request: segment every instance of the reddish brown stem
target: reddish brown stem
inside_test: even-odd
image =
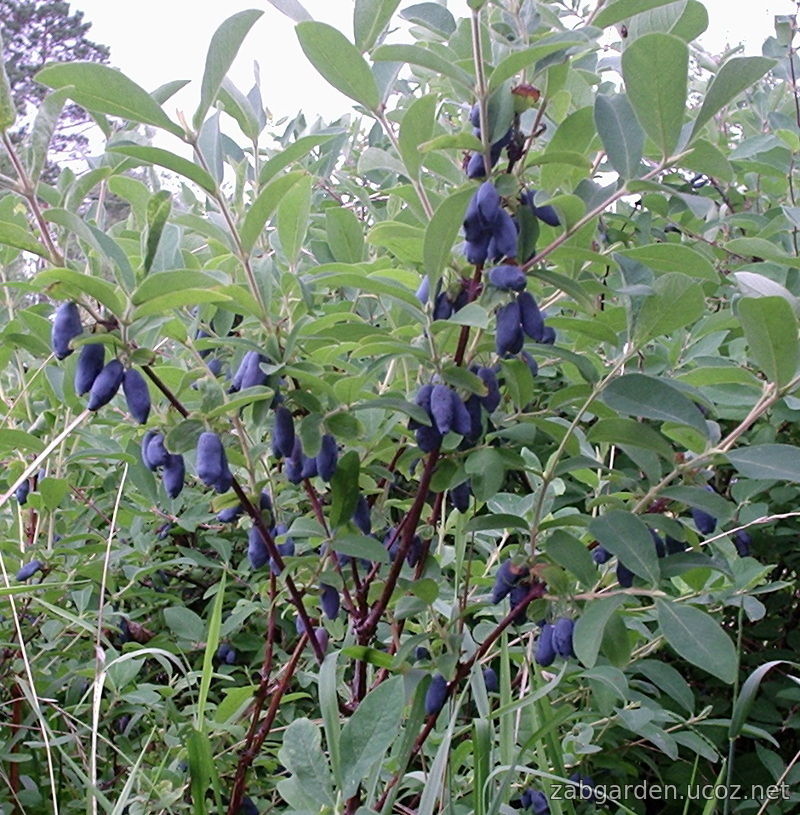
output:
[[[295,673],[299,659],[308,639],[315,639],[304,633],[300,638],[287,665],[283,675],[277,687],[274,691],[264,720],[259,724],[257,715],[254,715],[248,735],[245,748],[242,753],[238,764],[227,815],[234,815],[238,812],[245,789],[247,771],[260,750],[271,729],[273,723],[278,711],[281,700],[287,689]]]

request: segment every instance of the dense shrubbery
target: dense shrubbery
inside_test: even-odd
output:
[[[647,801],[612,784],[747,784],[721,811],[756,812],[749,785],[796,781],[798,687],[788,679],[797,645],[796,565],[799,261],[793,159],[800,146],[791,69],[793,21],[780,20],[762,58],[727,55],[718,63],[691,44],[708,22],[700,2],[601,4],[584,19],[556,3],[472,0],[473,19],[456,20],[439,4],[402,8],[413,44],[384,43],[398,0],[356,0],[353,41],[289,3],[303,50],[325,79],[355,101],[358,115],[311,127],[302,116],[270,130],[258,86],[243,94],[224,77],[240,44],[261,13],[243,11],[224,22],[214,37],[193,122],[166,113],[179,81],[148,93],[103,64],[48,65],[38,80],[88,110],[107,137],[106,151],[86,174],[41,182],[55,103],[38,119],[21,151],[3,137],[16,177],[0,179],[0,259],[3,265],[3,482],[0,730],[3,804],[19,811],[457,813],[712,812],[715,800]],[[769,804],[770,813],[795,811],[797,794]],[[0,126],[11,126],[14,111],[2,100]]]

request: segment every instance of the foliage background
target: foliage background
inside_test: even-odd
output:
[[[798,215],[793,160],[800,146],[793,19],[779,19],[762,57],[725,56],[713,65],[690,44],[708,23],[700,2],[618,1],[584,10],[557,3],[476,2],[473,20],[456,20],[439,4],[422,3],[398,11],[413,23],[407,46],[381,43],[399,2],[356,1],[353,36],[309,20],[296,2],[272,3],[295,18],[303,50],[325,79],[354,100],[354,111],[325,126],[298,118],[269,134],[259,88],[237,89],[223,79],[239,45],[261,12],[241,12],[223,23],[210,44],[199,107],[189,121],[173,121],[163,107],[181,83],[168,82],[151,95],[108,66],[86,62],[49,65],[37,77],[50,91],[22,145],[12,141],[8,97],[0,107],[9,171],[1,177],[3,449],[0,640],[3,805],[22,811],[503,812],[530,785],[547,792],[552,813],[592,811],[592,802],[557,799],[555,784],[577,771],[599,783],[794,783],[797,777],[796,592],[797,377]],[[538,375],[518,356],[500,360],[495,350],[496,310],[510,300],[465,261],[459,228],[477,184],[463,174],[464,150],[484,150],[512,125],[524,138],[522,156],[498,162],[493,180],[521,224],[519,261],[558,338],[553,346],[528,342]],[[154,406],[146,428],[135,425],[121,396],[95,414],[73,390],[76,353],[59,363],[50,352],[51,315],[61,299],[81,304],[85,336],[148,376]],[[407,420],[426,421],[413,398],[435,376],[465,397],[486,391],[470,364],[499,365],[503,399],[473,443],[453,433],[431,454],[419,451]],[[106,152],[86,174],[42,175],[58,112],[68,99],[87,110],[107,138]],[[292,411],[305,452],[313,456],[325,431],[342,445],[336,478],[291,484],[272,449],[275,392]],[[195,445],[204,428],[221,434],[237,483],[236,494],[212,495],[196,477]],[[170,451],[187,457],[187,484],[172,500],[138,453],[145,429],[163,430]],[[279,576],[249,566],[248,529],[262,522],[286,526],[297,547]],[[597,810],[615,812],[757,812],[762,800],[649,802],[624,795]],[[575,618],[575,657],[542,667],[533,659],[542,620]],[[529,590],[516,609],[489,601],[499,564],[512,558]],[[418,565],[392,568],[381,540],[402,521],[402,547],[418,532],[428,549]],[[248,350],[266,354],[269,383],[230,394],[227,380]],[[473,301],[445,320],[415,296],[423,276],[454,298],[465,287]],[[323,620],[318,599],[320,582],[348,591],[338,619]],[[448,679],[445,713],[425,715],[425,692],[435,672]],[[558,227],[524,216],[520,189],[556,208]],[[349,521],[359,493],[370,498],[373,539]],[[156,130],[192,147],[193,161],[150,143]],[[534,106],[515,113],[513,87],[525,81],[540,91]],[[659,559],[647,527],[688,547]],[[473,497],[464,513],[445,496],[467,478]],[[239,500],[250,515],[225,526],[214,515]],[[297,613],[327,632],[328,644],[298,633]],[[45,566],[30,582],[13,579],[18,568],[36,557]],[[699,533],[692,508],[718,519],[714,532]],[[485,141],[477,142],[467,119],[476,100]],[[598,567],[589,553],[598,541],[616,557]],[[731,535],[745,527],[753,539],[743,558]],[[630,588],[617,583],[618,561],[636,574]],[[486,692],[482,667],[495,669],[499,690]],[[255,505],[264,488],[274,507],[264,519]],[[796,792],[767,811],[793,812]],[[220,642],[236,650],[233,665],[219,659]],[[343,565],[329,550],[373,562]],[[12,497],[25,480],[32,489],[23,504]]]

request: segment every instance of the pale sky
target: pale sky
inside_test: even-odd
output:
[[[302,108],[309,119],[316,113],[328,121],[348,111],[352,104],[320,78],[306,60],[298,44],[291,21],[265,0],[229,0],[223,3],[208,3],[196,0],[138,0],[134,4],[120,0],[72,0],[70,7],[84,11],[86,20],[93,24],[88,36],[111,48],[111,63],[149,91],[172,79],[191,79],[190,85],[166,103],[166,111],[173,117],[178,107],[191,116],[197,101],[208,44],[214,31],[226,17],[248,8],[264,9],[264,13],[249,34],[230,74],[233,81],[245,93],[253,84],[253,60],[260,63],[262,96],[275,119],[293,115]],[[721,52],[726,42],[746,42],[746,54],[760,54],[762,41],[773,32],[773,15],[796,12],[793,0],[765,0],[739,3],[735,0],[703,0],[711,18],[709,30],[700,41],[711,52]],[[313,18],[335,25],[352,40],[353,0],[301,0]],[[447,6],[457,18],[468,14],[467,0],[447,0]],[[419,0],[403,0],[400,9],[412,5]]]

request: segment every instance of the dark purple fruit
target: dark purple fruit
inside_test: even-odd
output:
[[[545,326],[543,330],[542,335],[541,343],[547,345],[554,345],[556,338],[556,334],[555,329],[550,326]]]
[[[259,815],[258,807],[255,804],[248,796],[243,796],[241,803],[237,811],[236,815]]]
[[[476,102],[471,108],[469,118],[471,125],[475,128],[480,128],[480,104]]]
[[[424,275],[415,294],[416,298],[424,305],[428,302],[430,290],[430,283],[428,275]]]
[[[105,356],[105,346],[101,343],[90,343],[82,346],[80,350],[74,378],[74,386],[76,393],[80,396],[88,393],[97,377],[103,369]]]
[[[438,384],[433,387],[430,400],[430,414],[435,426],[443,436],[450,431],[452,427],[453,417],[453,393],[449,387],[441,384]]]
[[[478,189],[474,197],[476,207],[481,219],[486,226],[492,226],[500,219],[502,210],[499,194],[491,181],[485,181]]]
[[[744,530],[739,530],[732,535],[732,540],[737,550],[737,553],[742,557],[746,557],[750,556],[752,544],[752,538],[748,532]]]
[[[273,447],[276,453],[280,457],[286,457],[291,456],[294,448],[295,440],[295,434],[293,418],[290,410],[283,405],[279,405],[275,410],[275,422],[273,432]]]
[[[368,501],[363,495],[360,495],[357,501],[355,510],[353,514],[352,519],[357,528],[365,535],[371,535],[371,526],[370,507]]]
[[[592,550],[593,561],[599,565],[605,564],[612,556],[611,552],[599,545]]]
[[[619,585],[623,588],[630,588],[633,584],[635,574],[622,563],[618,561],[616,569],[616,575]]]
[[[462,514],[468,511],[471,494],[470,481],[465,481],[449,490],[449,498],[454,507]]]
[[[518,234],[517,225],[509,214],[505,210],[501,210],[492,230],[492,237],[494,244],[494,252],[490,246],[489,253],[490,257],[497,258],[515,258],[517,254]]]
[[[83,331],[80,314],[77,305],[73,302],[65,302],[56,311],[52,327],[51,338],[52,349],[57,359],[62,360],[71,354],[73,350],[70,346],[71,340],[80,335]]]
[[[520,353],[521,360],[525,362],[534,378],[538,375],[538,364],[534,358],[527,351],[523,350]]]
[[[302,448],[302,444],[299,437],[295,437],[291,454],[286,460],[284,468],[284,473],[291,484],[298,484],[302,482],[303,478],[303,470],[305,459]]]
[[[665,546],[664,541],[654,530],[649,528],[650,535],[651,535],[658,558],[663,558],[665,555]]]
[[[534,788],[528,788],[522,793],[521,800],[523,808],[531,811],[536,815],[550,815],[550,810],[548,800],[544,793]]]
[[[442,436],[436,427],[420,426],[415,431],[415,437],[417,444],[422,452],[429,453],[440,448],[442,441]]]
[[[457,433],[463,436],[469,436],[472,429],[472,423],[471,416],[465,404],[455,391],[451,391],[452,397],[453,418],[452,421],[452,430]]]
[[[123,380],[124,370],[122,363],[118,359],[114,359],[105,365],[94,381],[89,392],[87,407],[92,411],[97,410],[110,402],[117,392]]]
[[[545,329],[544,318],[534,298],[529,292],[521,291],[517,298],[517,302],[520,310],[520,323],[525,334],[536,342],[542,342],[544,337]]]
[[[513,301],[497,309],[496,324],[496,351],[499,356],[518,353],[522,350],[524,339],[520,319],[520,310],[517,302]]]
[[[230,507],[226,507],[217,514],[216,518],[221,523],[232,523],[239,517],[240,517],[243,511],[241,504],[237,504]]]
[[[482,672],[486,691],[490,693],[499,693],[499,681],[496,673],[492,667],[485,667]]]
[[[218,434],[207,431],[200,434],[197,445],[196,454],[196,460],[197,474],[201,481],[208,486],[213,486],[222,480],[227,465],[223,446]]]
[[[448,320],[453,313],[453,305],[447,296],[447,292],[441,291],[436,297],[434,303],[434,307],[432,313],[433,320]]]
[[[145,464],[149,469],[153,470],[166,465],[170,454],[168,452],[165,447],[163,434],[151,431],[146,434],[142,444],[142,457]]]
[[[318,467],[316,459],[313,457],[308,457],[303,455],[301,470],[301,479],[303,480],[315,477],[318,475]]]
[[[527,567],[520,565],[515,565],[511,558],[502,562],[497,571],[490,601],[494,604],[501,602],[510,592],[513,587],[527,574]]]
[[[415,661],[426,661],[431,659],[431,655],[429,651],[426,647],[422,646],[416,646],[414,653],[414,657]]]
[[[485,263],[488,257],[491,234],[486,233],[474,240],[470,240],[466,241],[464,249],[466,258],[469,263],[473,265],[481,265]]]
[[[447,681],[442,675],[437,673],[433,676],[426,692],[425,701],[425,709],[426,715],[433,716],[437,715],[442,709],[447,699],[448,694],[447,687]]]
[[[492,285],[499,289],[506,291],[512,290],[519,292],[524,291],[527,281],[525,274],[520,267],[512,265],[501,265],[493,268],[489,271],[489,280]]]
[[[569,776],[568,780],[578,788],[578,799],[596,802],[596,796],[594,792],[595,788],[595,784],[593,780],[590,776],[581,774],[577,770]]]
[[[487,394],[479,398],[482,405],[489,413],[494,412],[499,406],[501,400],[501,396],[497,379],[495,372],[490,367],[481,366],[475,371],[477,376],[482,380],[487,390]]]
[[[558,655],[567,658],[576,656],[573,649],[573,634],[575,624],[573,620],[565,617],[560,617],[556,621],[553,627],[553,645]]]
[[[249,530],[248,537],[248,558],[252,569],[257,570],[262,568],[266,565],[270,558],[266,543],[258,527],[254,526]]]
[[[530,593],[531,587],[529,583],[518,583],[511,588],[509,595],[509,603],[512,610],[523,602]],[[527,609],[528,603],[526,603],[514,617],[512,622],[516,625],[522,625],[527,619]]]
[[[338,448],[335,438],[329,434],[323,434],[321,442],[320,450],[316,457],[316,466],[318,474],[325,482],[329,482],[336,470],[338,455]]]
[[[715,531],[717,522],[716,518],[703,510],[693,507],[691,510],[691,516],[698,531],[704,535],[710,535]]]
[[[555,658],[556,653],[553,641],[553,635],[554,627],[549,623],[545,623],[542,627],[539,636],[537,640],[534,658],[537,664],[544,667],[551,665]]]
[[[21,567],[16,576],[16,580],[21,582],[26,581],[30,578],[37,572],[43,569],[44,564],[39,559],[34,559]]]
[[[338,589],[328,584],[323,583],[320,587],[321,591],[320,604],[324,614],[328,619],[335,620],[338,616],[340,608],[340,598]]]
[[[319,627],[314,630],[314,636],[319,646],[321,651],[324,652],[327,650],[329,642],[329,633],[323,628]]]
[[[240,388],[243,390],[250,387],[265,386],[268,382],[269,376],[261,370],[260,366],[262,362],[266,363],[270,360],[265,356],[254,351],[250,351],[245,356],[247,363],[240,382]]]
[[[27,501],[30,490],[30,479],[25,479],[17,488],[14,494],[19,504],[24,505]]]
[[[149,390],[146,381],[139,371],[135,369],[129,369],[123,374],[122,386],[129,412],[141,424],[145,424],[149,416],[151,405]]]
[[[185,475],[185,463],[182,455],[178,454],[168,454],[162,476],[164,486],[168,496],[173,499],[179,495],[183,487]]]

